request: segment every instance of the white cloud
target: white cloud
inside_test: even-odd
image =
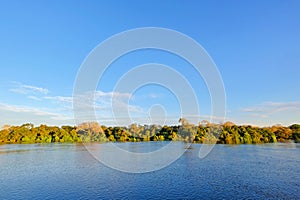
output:
[[[119,92],[107,92],[99,91],[91,92],[87,95],[81,95],[74,99],[72,96],[53,96],[47,95],[48,91],[47,89],[33,86],[26,85],[19,83],[17,87],[11,91],[26,95],[23,97],[38,101],[36,106],[27,106],[25,105],[19,106],[0,103],[0,114],[2,117],[0,123],[7,124],[19,124],[29,122],[36,124],[44,123],[57,125],[67,123],[73,123],[73,101],[78,104],[76,113],[80,113],[75,117],[84,120],[95,119],[94,114],[95,113],[98,120],[114,121],[115,119],[124,121],[124,125],[128,125],[131,118],[138,122],[144,119],[149,120],[148,111],[144,108],[135,104],[129,103],[134,97],[132,94]],[[156,98],[158,95],[151,94],[152,98]],[[175,120],[169,119],[172,121],[177,122],[177,116]],[[40,108],[41,104],[44,108]]]
[[[72,97],[60,96],[45,96],[44,99],[53,100],[60,103],[72,103],[73,99]]]
[[[31,113],[38,116],[43,116],[58,117],[62,115],[60,114],[50,112],[44,111],[40,109],[29,107],[21,106],[11,105],[0,103],[0,109],[3,110],[9,111],[17,113]]]
[[[276,124],[289,125],[295,123],[299,123],[300,115],[300,101],[293,101],[291,102],[264,102],[253,106],[240,109],[231,116],[236,120],[232,120],[240,124],[249,124],[261,126],[268,126]]]
[[[45,123],[51,125],[72,124],[73,124],[73,120],[72,116],[67,115],[59,113],[51,112],[47,111],[44,109],[36,108],[25,106],[12,105],[1,103],[0,104],[0,113],[2,117],[0,121],[0,125],[7,124],[12,124],[16,125],[24,123],[31,122],[35,124],[40,124]]]
[[[150,93],[149,96],[149,98],[155,99],[159,97],[159,95],[158,94]]]
[[[112,103],[110,103],[112,99],[118,101],[124,101],[130,98],[131,96],[130,94],[126,93],[112,92],[108,92],[96,91],[96,92],[92,94],[88,93],[87,95],[81,95],[79,98],[81,103],[91,102],[93,99],[94,98],[96,104],[99,103],[106,105],[110,104]],[[46,96],[42,98],[49,100],[52,100],[58,103],[67,103],[72,104],[73,102],[73,97],[71,96]]]
[[[201,114],[203,115],[195,115],[185,114],[181,116],[179,116],[179,118],[177,120],[182,117],[183,118],[184,118],[190,123],[194,124],[198,124],[198,123],[203,121],[204,120],[211,122],[209,123],[214,123],[218,124],[223,123],[226,121],[228,121],[228,117],[227,119],[224,115],[223,117],[221,116],[205,115]]]
[[[300,111],[300,103],[299,101],[296,101],[292,102],[266,102],[247,108],[245,108],[241,109],[242,112],[251,113],[257,116],[267,117],[267,116],[271,114],[278,113],[286,111]]]
[[[28,96],[27,97],[27,98],[38,101],[41,101],[41,98],[34,96],[30,96],[32,95]]]
[[[135,116],[145,112],[141,106],[129,104],[129,100],[134,97],[130,93],[113,92],[109,92],[97,91],[95,92],[87,92],[87,93],[74,96],[73,101],[74,99],[73,106],[75,110],[76,121],[87,121],[91,119],[94,120],[96,117],[99,122],[110,123],[106,125],[120,125],[120,120],[122,121],[121,125],[128,125],[129,119],[132,115]],[[116,124],[113,123],[117,120]]]
[[[130,93],[110,92],[97,91],[93,93],[87,93],[86,95],[82,95],[75,97],[75,103],[77,104],[84,109],[87,108],[94,108],[98,111],[105,111],[112,110],[125,111],[138,112],[142,112],[143,109],[139,106],[131,105],[128,103],[129,99],[133,98],[133,97]]]
[[[14,88],[9,90],[15,93],[22,94],[41,94],[45,95],[49,92],[48,89],[40,87],[29,85],[24,84],[16,82],[15,83],[17,86]]]
[[[110,92],[96,91],[94,94],[96,99],[99,98],[122,98],[129,99],[133,96],[129,93],[125,93],[115,92]]]

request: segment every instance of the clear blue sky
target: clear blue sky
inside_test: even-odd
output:
[[[19,124],[31,122],[37,125],[43,123],[58,125],[75,123],[72,119],[72,100],[73,86],[79,67],[89,52],[101,42],[114,34],[130,29],[144,27],[163,27],[179,31],[193,38],[206,49],[218,67],[223,79],[227,97],[227,120],[242,124],[265,125],[279,124],[288,125],[300,122],[300,36],[300,1],[187,1],[36,1],[0,0],[0,7],[0,95],[0,124]],[[99,106],[98,115],[100,123],[110,124],[111,115],[108,111],[110,95],[118,78],[127,70],[141,64],[152,62],[167,64],[190,78],[193,88],[203,91],[196,95],[201,100],[200,110],[204,120],[210,113],[209,96],[202,80],[196,80],[192,77],[193,71],[182,70],[182,66],[187,65],[183,60],[163,52],[149,50],[127,55],[114,64],[103,78],[103,83],[98,86]],[[134,116],[146,116],[149,112],[154,115],[162,110],[162,105],[168,118],[166,123],[175,124],[180,116],[176,99],[167,89],[156,86],[146,86],[137,90],[130,102]],[[145,122],[136,120],[139,124]]]

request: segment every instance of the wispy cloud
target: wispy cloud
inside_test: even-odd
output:
[[[22,94],[41,94],[45,95],[49,93],[48,89],[40,87],[30,85],[22,84],[24,83],[14,82],[16,85],[16,87],[12,89],[9,90],[15,93]]]
[[[82,107],[82,109],[94,108],[96,111],[100,112],[104,112],[116,110],[120,113],[127,112],[135,112],[139,113],[144,111],[143,110],[142,108],[138,106],[129,104],[129,100],[134,97],[131,94],[127,93],[114,92],[110,92],[96,91],[97,92],[87,94],[74,97],[75,99],[74,103],[76,103],[78,107]]]
[[[80,96],[80,97],[84,103],[84,101],[88,100],[89,103],[91,99],[94,98],[94,101],[99,102],[110,102],[111,99],[124,100],[126,100],[130,98],[131,96],[131,94],[127,93],[111,92],[107,92],[97,91],[91,94],[83,95]],[[52,100],[58,103],[73,103],[73,97],[71,96],[44,96],[43,98],[48,100]]]
[[[295,111],[299,112],[300,110],[300,101],[295,101],[293,102],[266,102],[250,107],[241,109],[242,112],[249,113],[254,114],[252,115],[263,117],[267,117],[268,115],[282,112],[287,111]]]
[[[185,118],[189,123],[193,124],[197,124],[203,121],[203,120],[208,121],[211,123],[221,124],[229,120],[229,119],[224,116],[220,116],[206,115],[202,114],[198,115],[192,114],[183,114],[180,116],[176,116],[176,118],[172,118],[175,120],[181,118]]]
[[[159,97],[159,95],[154,93],[150,93],[149,96],[149,98],[155,99]]]
[[[27,95],[27,98],[38,101],[41,101],[42,99],[38,97],[29,95],[28,97]]]
[[[44,99],[51,100],[53,100],[59,103],[69,103],[71,104],[73,100],[73,99],[72,97],[62,96],[45,96]]]
[[[136,97],[129,93],[115,92],[117,91],[109,92],[99,91],[90,92],[89,94],[76,97],[70,96],[58,95],[54,96],[48,95],[49,91],[45,88],[19,83],[15,82],[15,87],[9,91],[16,93],[23,94],[25,98],[28,98],[39,102],[35,106],[26,106],[25,101],[23,106],[0,103],[0,112],[3,117],[2,120],[8,122],[2,122],[6,124],[11,121],[18,124],[22,122],[30,121],[36,124],[43,123],[56,124],[60,124],[67,121],[74,121],[73,113],[75,115],[73,103],[77,103],[76,112],[80,114],[75,116],[80,119],[85,120],[96,119],[92,116],[95,114],[98,120],[108,120],[113,121],[118,118],[118,120],[124,120],[124,125],[128,125],[130,122],[128,117],[138,119],[148,118],[148,110],[134,103],[130,103],[130,100]],[[157,94],[152,94],[147,98],[157,98]]]
[[[94,93],[96,99],[97,98],[123,98],[128,99],[132,97],[132,94],[128,93],[114,92],[107,92],[99,91],[99,90]]]
[[[6,104],[0,103],[0,106],[1,110],[12,111],[10,112],[21,113],[31,113],[38,116],[48,116],[57,118],[63,115],[61,115],[61,114],[49,112],[48,111],[44,111],[40,109],[29,107],[23,106],[19,106]]]
[[[249,107],[240,109],[241,112],[249,114],[250,117],[255,118],[267,119],[275,118],[279,116],[287,116],[292,117],[296,115],[299,115],[300,111],[300,101],[293,101],[291,102],[266,102]]]
[[[32,122],[36,124],[46,123],[54,125],[58,125],[68,123],[68,124],[73,123],[73,119],[72,116],[64,114],[52,112],[47,111],[46,109],[36,108],[31,107],[27,106],[12,105],[8,104],[0,103],[0,114],[4,118],[0,119],[0,124],[20,124],[28,122]]]

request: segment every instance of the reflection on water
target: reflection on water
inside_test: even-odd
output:
[[[299,144],[275,144],[253,145],[216,145],[211,153],[206,157],[202,159],[198,157],[201,144],[193,144],[176,162],[161,170],[143,174],[133,174],[116,171],[100,163],[89,154],[86,148],[90,148],[99,153],[104,149],[102,144],[94,143],[87,146],[80,144],[48,144],[0,145],[0,199],[99,199],[118,199],[122,198],[131,199],[227,199],[233,198],[252,199],[300,199],[300,148]],[[168,144],[163,142],[151,142],[147,143],[119,143],[118,147],[131,152],[150,152],[158,149]],[[134,166],[138,163],[129,163]],[[181,144],[184,149],[185,144]]]

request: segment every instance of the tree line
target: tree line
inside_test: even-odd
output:
[[[268,127],[259,127],[247,125],[237,125],[231,122],[227,122],[223,124],[214,124],[204,121],[198,125],[190,124],[184,119],[180,119],[180,125],[167,126],[153,125],[144,125],[132,124],[127,127],[109,127],[101,125],[96,122],[89,122],[83,123],[77,126],[53,126],[41,125],[36,127],[30,123],[24,124],[20,126],[13,126],[5,125],[0,132],[0,143],[41,143],[64,142],[130,142],[153,141],[181,141],[195,143],[208,143],[231,144],[255,144],[264,143],[287,142],[293,141],[300,142],[300,124],[294,124],[287,127],[279,125]]]

